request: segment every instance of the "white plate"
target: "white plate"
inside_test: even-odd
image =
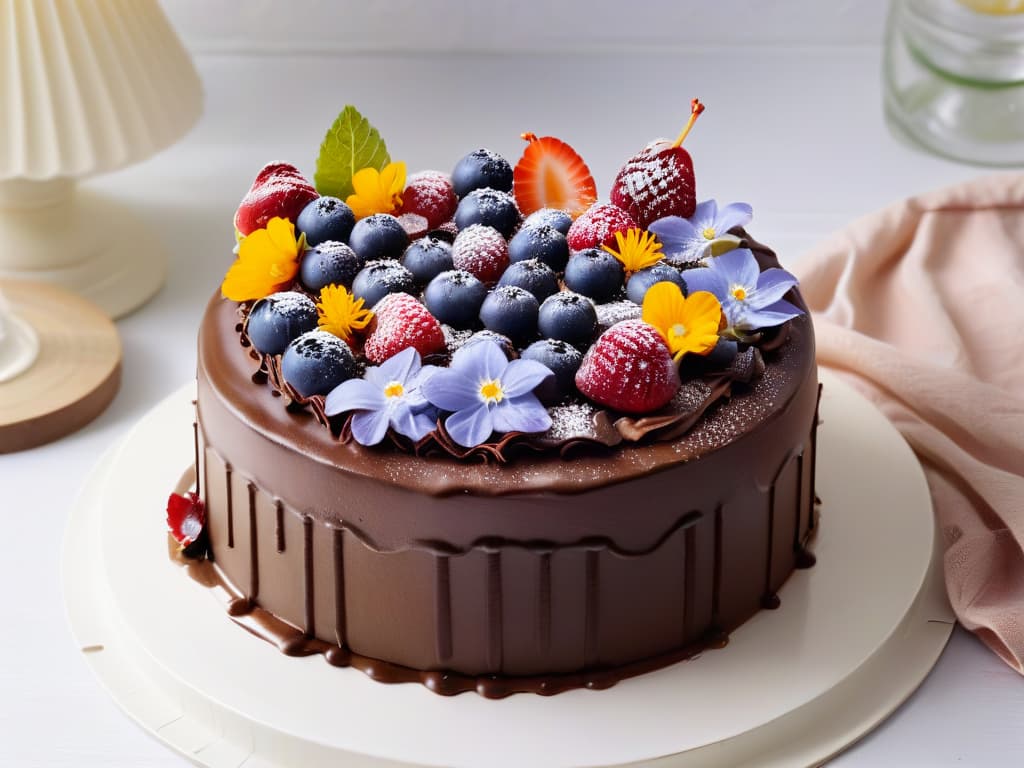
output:
[[[943,589],[929,495],[921,469],[903,439],[871,404],[825,370],[818,448],[818,493],[824,501],[812,569],[796,572],[780,591],[781,609],[761,612],[732,634],[728,647],[600,691],[576,690],[547,698],[523,693],[495,702],[470,693],[447,699],[414,684],[383,686],[356,670],[331,668],[320,657],[290,658],[230,622],[220,602],[168,560],[163,521],[166,499],[192,460],[193,385],[188,385],[154,408],[98,465],[70,518],[64,549],[64,587],[73,633],[101,681],[130,716],[173,748],[203,766],[382,766],[389,765],[522,767],[601,766],[815,765],[844,748],[883,720],[920,684],[942,651],[954,623]]]

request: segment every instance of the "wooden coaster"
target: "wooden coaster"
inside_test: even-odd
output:
[[[121,345],[116,326],[99,308],[70,292],[49,284],[3,280],[0,287],[16,314],[34,328],[39,338],[39,355],[32,366],[9,381],[0,384],[0,454],[23,450],[53,441],[82,427],[104,411],[118,391],[121,375]]]

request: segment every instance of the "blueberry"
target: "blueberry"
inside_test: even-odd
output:
[[[520,261],[510,265],[505,271],[498,282],[498,286],[507,285],[514,285],[529,291],[540,303],[558,291],[558,283],[556,275],[548,265],[534,259],[535,260]]]
[[[485,329],[476,332],[466,340],[462,346],[467,347],[485,340],[488,340],[498,345],[508,360],[516,359],[516,351],[512,342],[507,336],[490,330]]]
[[[313,246],[326,241],[347,242],[356,222],[354,214],[347,204],[336,197],[324,196],[312,201],[305,206],[296,219],[296,229],[305,235],[307,244]]]
[[[528,227],[551,226],[563,235],[567,235],[569,229],[573,221],[572,217],[566,212],[561,210],[549,208],[542,208],[529,215],[524,223],[524,227]]]
[[[714,348],[704,359],[706,365],[709,370],[723,370],[728,368],[732,364],[738,353],[738,344],[736,340],[724,338],[719,338]]]
[[[642,304],[644,296],[651,286],[658,282],[671,282],[680,287],[684,296],[687,295],[687,287],[684,279],[678,270],[667,264],[657,264],[637,272],[631,276],[626,286],[627,299],[637,304]]]
[[[452,186],[460,199],[474,190],[487,187],[498,190],[508,192],[512,190],[513,182],[513,172],[509,162],[499,155],[487,149],[482,148],[473,151],[458,161],[451,175]]]
[[[623,265],[614,256],[602,249],[592,248],[576,252],[567,262],[564,279],[566,286],[571,290],[589,297],[599,303],[610,300],[618,293],[622,286],[624,275]]]
[[[464,270],[452,270],[441,273],[431,280],[424,291],[423,300],[426,307],[437,320],[458,329],[468,328],[475,324],[482,304],[487,295],[487,287],[475,276]]]
[[[576,391],[575,376],[584,356],[579,350],[564,341],[553,339],[543,339],[533,343],[522,352],[522,359],[534,360],[544,365],[552,371],[554,376],[543,381],[534,392],[546,406],[554,404]]]
[[[357,364],[348,345],[338,337],[322,330],[313,330],[303,334],[291,342],[284,352],[281,362],[281,372],[285,380],[304,398],[317,394],[326,395],[337,386],[357,374]]]
[[[417,285],[424,285],[428,283],[441,272],[453,269],[452,250],[451,244],[443,240],[428,236],[414,241],[406,250],[402,257],[401,262],[412,274]]]
[[[488,294],[481,306],[479,317],[487,329],[507,336],[516,344],[520,344],[536,334],[539,303],[531,293],[517,286],[505,285],[496,288]]]
[[[565,235],[549,224],[539,224],[531,226],[525,226],[509,241],[509,257],[511,262],[516,262],[533,259],[543,262],[556,271],[563,271],[569,258],[569,248]]]
[[[580,294],[569,291],[563,291],[555,294],[545,300],[539,310],[538,327],[542,336],[565,341],[571,344],[585,344],[593,338],[597,328],[597,313],[592,300]]]
[[[363,299],[367,308],[371,308],[386,295],[400,292],[413,293],[415,289],[413,277],[409,270],[397,262],[389,259],[368,262],[365,266],[355,277],[352,284],[352,292],[355,297]]]
[[[364,261],[345,243],[330,240],[321,243],[308,250],[303,257],[300,268],[299,279],[302,286],[312,293],[319,293],[324,286],[332,284],[350,287],[356,275],[364,267]]]
[[[487,188],[474,190],[460,200],[454,218],[457,227],[462,230],[474,224],[481,224],[492,227],[500,232],[505,239],[509,239],[519,223],[520,214],[513,197],[508,192]]]
[[[380,259],[398,259],[409,245],[409,238],[405,230],[394,216],[386,214],[374,214],[356,222],[348,241],[353,250],[365,261]]]
[[[247,335],[254,348],[261,353],[271,355],[281,354],[292,340],[304,333],[317,327],[318,315],[314,302],[304,294],[292,291],[272,294],[256,302],[250,311],[246,326]]]

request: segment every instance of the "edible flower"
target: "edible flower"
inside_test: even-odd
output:
[[[658,263],[664,257],[661,252],[662,244],[658,242],[654,235],[639,228],[629,228],[623,236],[622,232],[615,232],[616,249],[606,245],[602,245],[603,249],[612,255],[622,263],[627,276]]]
[[[754,255],[749,249],[736,249],[710,261],[709,267],[685,271],[685,280],[691,291],[706,291],[715,295],[721,302],[727,321],[727,329],[731,335],[740,336],[745,332],[776,326],[803,313],[803,311],[781,297],[799,283],[795,276],[780,268],[770,268],[762,272]]]
[[[351,425],[352,435],[357,442],[366,446],[375,445],[383,440],[389,427],[398,433],[414,441],[419,441],[436,426],[436,413],[423,395],[422,384],[438,369],[432,366],[422,367],[419,353],[414,348],[408,347],[376,367],[367,367],[363,379],[355,378],[344,381],[326,396],[325,413],[330,416],[353,410]]]
[[[285,288],[292,282],[299,268],[298,261],[299,254],[305,250],[305,236],[301,235],[296,241],[294,224],[288,219],[273,217],[264,229],[255,230],[241,240],[238,249],[238,257],[229,269],[222,283],[222,294],[229,300],[240,302],[258,299]]]
[[[370,310],[364,308],[364,299],[355,297],[342,286],[332,284],[322,287],[316,307],[318,314],[318,327],[348,342],[356,331],[364,330],[373,319],[374,313]]]
[[[356,218],[360,219],[378,213],[393,214],[402,206],[401,195],[405,187],[406,179],[406,166],[404,162],[394,162],[387,165],[380,171],[372,167],[363,168],[355,173],[352,177],[353,194],[349,195],[346,200],[347,205],[351,208]]]
[[[426,399],[441,410],[450,412],[444,426],[454,441],[464,447],[474,447],[484,442],[494,432],[504,433],[514,431],[530,433],[543,432],[550,428],[552,419],[533,391],[543,381],[553,375],[550,369],[536,361],[519,359],[510,362],[497,344],[489,340],[462,347],[453,355],[450,366],[436,371],[421,387]]]
[[[665,340],[675,361],[679,362],[685,354],[707,355],[714,349],[718,341],[722,315],[721,302],[712,294],[703,290],[692,292],[686,298],[678,285],[670,282],[660,282],[654,284],[645,295],[642,307],[642,320],[657,329]],[[689,286],[689,270],[686,279]]]
[[[186,548],[198,540],[206,524],[206,514],[204,501],[194,492],[189,492],[183,495],[175,493],[171,493],[168,499],[166,511],[167,515],[166,521],[168,529],[182,548]]]
[[[699,203],[693,215],[688,219],[677,216],[664,217],[652,223],[648,229],[656,234],[664,248],[667,257],[682,261],[700,261],[709,256],[717,256],[736,248],[740,242],[739,238],[728,233],[733,228],[746,226],[753,218],[752,208],[749,204],[738,202],[729,204],[719,210],[716,200],[712,199]]]

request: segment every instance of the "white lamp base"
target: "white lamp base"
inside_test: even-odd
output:
[[[166,275],[166,257],[159,243],[139,220],[121,205],[94,192],[77,188],[71,178],[34,182],[20,179],[0,182],[0,279],[25,280],[53,284],[76,293],[100,307],[111,317],[120,317],[141,306],[159,290]]]
[[[11,380],[32,366],[39,354],[39,339],[32,327],[14,314],[6,314],[0,298],[0,383]]]

